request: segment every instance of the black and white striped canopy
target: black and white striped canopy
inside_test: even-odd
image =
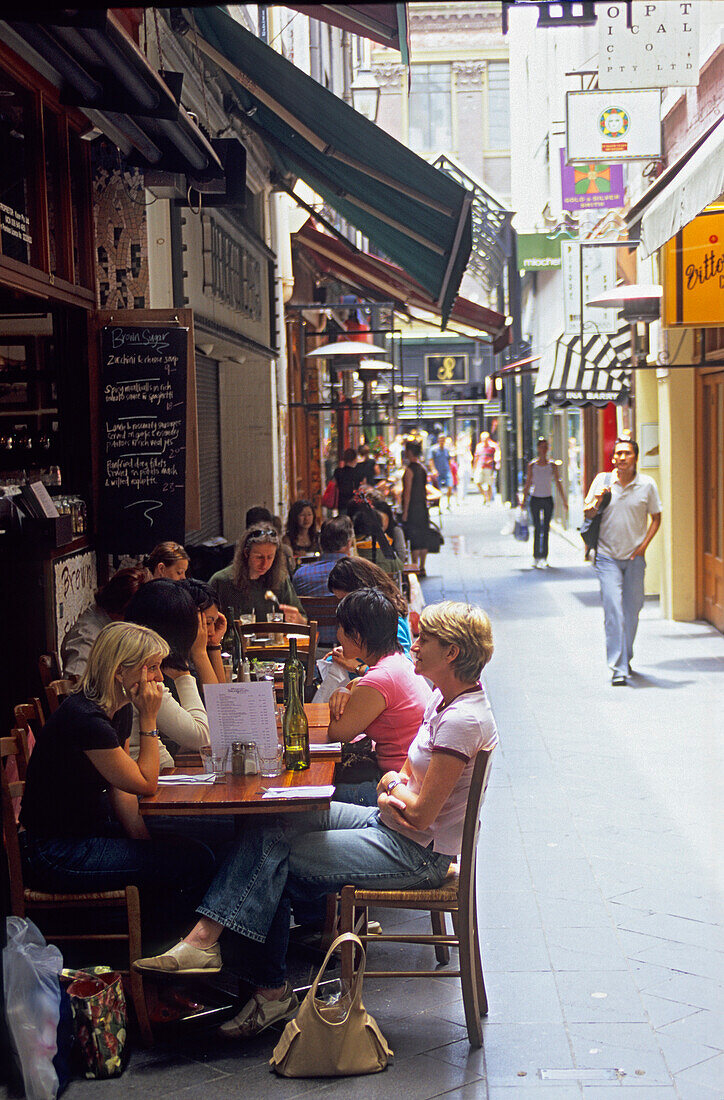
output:
[[[584,333],[582,356],[580,335],[560,335],[543,355],[536,382],[534,401],[536,407],[548,406],[591,405],[602,407],[609,403],[626,404],[630,398],[630,329],[628,323],[611,336]]]

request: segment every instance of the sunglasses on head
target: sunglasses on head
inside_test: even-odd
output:
[[[276,541],[278,538],[277,532],[272,527],[256,527],[249,530],[248,541]]]

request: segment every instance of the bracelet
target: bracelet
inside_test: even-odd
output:
[[[365,675],[369,670],[369,665],[362,663],[358,659],[357,670],[361,675]]]
[[[221,643],[217,645],[207,645],[207,651],[221,651],[222,649]]]
[[[159,732],[157,728],[152,731],[139,731],[139,735],[142,737],[151,737],[158,738],[159,736]]]

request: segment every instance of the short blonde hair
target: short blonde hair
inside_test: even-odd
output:
[[[487,615],[481,608],[460,602],[446,601],[441,603],[427,606],[420,615],[420,633],[434,638],[443,644],[458,646],[459,652],[451,666],[461,681],[473,683],[478,680],[483,669],[491,659],[494,650],[491,624]]]
[[[100,633],[90,651],[85,673],[74,689],[98,704],[107,713],[113,711],[118,703],[116,675],[119,670],[137,667],[152,657],[158,655],[163,658],[169,655],[169,646],[163,638],[150,628],[126,622],[113,622],[106,626]]]

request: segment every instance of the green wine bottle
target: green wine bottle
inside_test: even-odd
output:
[[[289,693],[286,705],[283,724],[283,735],[285,759],[285,767],[292,771],[299,771],[308,769],[310,765],[309,735],[307,718],[304,710],[301,684],[303,683],[295,673],[289,676]]]
[[[232,679],[235,683],[240,677],[242,662],[242,652],[241,639],[235,621],[233,607],[229,606],[226,610],[227,627],[221,643],[222,649],[222,657],[227,656],[231,658],[232,666]]]
[[[304,682],[306,677],[304,665],[299,658],[297,652],[297,639],[293,637],[289,639],[289,656],[285,662],[283,674],[283,698],[285,705],[288,705],[290,694],[290,685],[292,680],[297,681],[298,693],[303,701]]]

